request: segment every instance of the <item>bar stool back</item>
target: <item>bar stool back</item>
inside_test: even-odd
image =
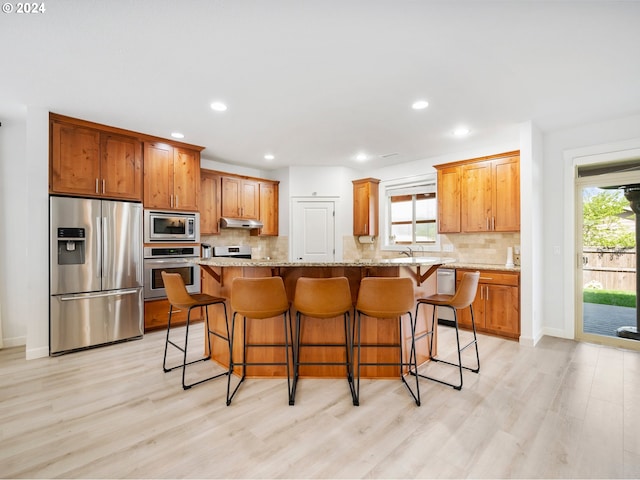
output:
[[[361,280],[356,307],[356,315],[358,355],[357,375],[355,405],[359,405],[359,397],[361,366],[370,365],[398,365],[400,369],[400,377],[419,407],[420,404],[419,382],[416,378],[415,393],[407,382],[403,370],[404,365],[417,371],[417,362],[415,352],[415,322],[411,313],[414,303],[413,284],[411,278],[401,277],[366,277]],[[361,344],[361,328],[363,316],[390,319],[398,319],[400,341],[396,344]],[[399,349],[399,362],[387,363],[376,362],[372,363],[361,362],[361,350],[367,347],[394,347]],[[411,330],[411,352],[408,361],[404,360],[403,348],[402,315],[409,315]]]
[[[210,360],[212,351],[211,334],[226,341],[228,348],[230,343],[229,328],[226,307],[225,303],[226,299],[222,297],[211,296],[206,294],[188,294],[182,276],[178,273],[169,273],[162,270],[161,274],[170,305],[164,354],[163,365],[164,372],[168,372],[178,368],[182,368],[182,385],[185,390],[204,382],[226,375],[227,371],[200,380],[189,384],[185,384],[186,367],[194,363]],[[189,330],[190,326],[192,308],[205,307],[205,332],[207,339],[209,355],[199,359],[187,362]],[[187,317],[184,346],[178,345],[170,339],[171,321],[174,308],[187,310]],[[222,305],[224,312],[226,331],[226,337],[211,329],[208,313],[208,305]],[[183,352],[183,360],[182,364],[167,368],[167,352],[169,344]]]
[[[293,342],[293,336],[291,324],[289,303],[282,278],[277,277],[253,278],[236,278],[232,281],[230,301],[232,310],[231,345],[233,346],[236,316],[240,314],[243,318],[242,335],[243,341],[242,362],[235,361],[232,352],[230,359],[227,392],[227,405],[230,405],[233,398],[246,377],[247,366],[282,365],[286,366],[289,403],[292,405],[291,392],[291,378],[289,362],[289,334]],[[255,321],[279,316],[283,315],[284,333],[284,343],[254,344],[247,343],[247,320]],[[246,362],[247,349],[253,347],[280,347],[285,349],[285,362]],[[235,388],[231,392],[231,379],[235,365],[243,366],[242,376]]]
[[[350,312],[353,307],[348,279],[344,277],[324,278],[313,278],[301,277],[297,279],[293,305],[296,310],[296,325],[294,375],[291,399],[291,403],[295,403],[295,397],[300,365],[344,365],[346,369],[346,375],[353,402],[356,402],[353,380],[351,355],[352,349],[350,334]],[[302,320],[311,317],[319,319],[333,318],[341,315],[343,316],[344,328],[344,343],[301,343],[301,335],[303,324]],[[302,347],[336,347],[345,349],[345,362],[309,362],[300,362]]]
[[[464,272],[462,279],[456,291],[453,295],[443,294],[438,294],[423,298],[417,299],[416,312],[417,317],[419,306],[425,304],[433,306],[431,330],[425,333],[415,340],[420,339],[427,335],[430,335],[429,346],[429,355],[434,362],[439,362],[457,367],[459,371],[459,383],[455,384],[439,379],[414,372],[417,376],[432,380],[452,387],[460,391],[463,385],[463,369],[478,373],[480,369],[480,362],[477,341],[475,322],[472,304],[476,296],[480,275],[480,271],[474,272]],[[433,348],[433,334],[435,326],[435,321],[436,307],[452,308],[454,315],[454,323],[456,338],[458,363],[450,362],[431,356]],[[473,340],[461,347],[460,342],[457,313],[457,311],[465,308],[470,308],[473,336]],[[461,353],[471,345],[475,345],[476,361],[476,367],[470,367],[462,365]]]

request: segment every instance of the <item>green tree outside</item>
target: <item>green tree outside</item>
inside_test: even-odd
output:
[[[625,207],[629,207],[629,203],[621,190],[598,190],[596,193],[585,191],[583,203],[583,245],[598,248],[609,248],[628,249],[635,247],[635,233],[630,230],[623,225],[620,215],[625,212]]]

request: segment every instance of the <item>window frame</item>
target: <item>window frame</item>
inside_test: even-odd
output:
[[[380,238],[380,249],[387,251],[405,251],[409,248],[420,251],[440,251],[440,235],[438,231],[437,188],[437,174],[435,173],[396,179],[381,182],[381,194],[379,198],[380,211],[382,216]],[[419,188],[424,185],[428,192],[434,194],[435,208],[435,219],[434,223],[436,231],[434,243],[415,243],[417,242],[397,244],[393,242],[390,237],[391,225],[391,199],[393,192],[397,193],[403,190],[413,190]],[[411,223],[415,227],[416,221],[414,208]],[[413,235],[415,236],[415,229]]]

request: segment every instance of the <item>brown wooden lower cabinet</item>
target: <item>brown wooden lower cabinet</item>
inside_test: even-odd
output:
[[[145,301],[144,308],[144,320],[145,332],[167,328],[170,305],[167,299]],[[172,316],[172,326],[186,325],[187,315],[187,310],[174,309]],[[191,322],[197,322],[202,320],[202,315],[199,309],[193,309],[192,313]]]
[[[520,277],[519,273],[487,270],[482,270],[480,274],[480,279],[477,293],[473,305],[474,314],[477,331],[493,334],[504,337],[518,339],[520,335],[520,296],[519,283]],[[459,325],[464,328],[471,328],[471,318],[469,309],[464,309],[458,313]],[[456,283],[458,284],[464,271],[475,271],[456,269]]]

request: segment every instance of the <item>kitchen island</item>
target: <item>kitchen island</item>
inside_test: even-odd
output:
[[[354,305],[357,299],[360,281],[363,277],[410,277],[415,283],[414,291],[415,299],[435,293],[435,278],[432,274],[442,265],[454,263],[452,258],[423,257],[384,259],[370,259],[336,262],[293,262],[263,259],[243,259],[216,257],[192,260],[200,265],[203,272],[202,289],[204,293],[230,298],[232,280],[237,277],[251,277],[282,276],[289,300],[293,300],[296,281],[301,277],[324,278],[342,276],[348,278]],[[303,342],[315,342],[321,337],[323,343],[343,343],[342,317],[330,319],[309,319],[301,333]],[[397,321],[386,319],[372,319],[363,324],[362,337],[364,343],[388,344],[399,343]],[[247,334],[249,343],[267,343],[284,337],[281,317],[252,323],[253,328],[248,330]],[[319,360],[333,362],[344,362],[344,350],[333,348],[314,347],[305,350],[306,361]],[[363,349],[362,361],[398,362],[398,349],[381,347]],[[300,367],[300,375],[308,377],[344,377],[344,366],[313,366]],[[362,376],[373,378],[391,378],[399,376],[398,367],[388,366],[368,366],[362,368]],[[251,366],[247,373],[249,377],[282,377],[286,375],[284,366]],[[270,361],[283,361],[274,349],[251,348],[249,352],[251,362]],[[217,338],[214,342],[212,359],[223,366],[229,366],[225,343]],[[416,336],[430,329],[431,307],[422,307],[417,320]],[[211,308],[210,319],[213,329],[226,334],[224,319],[219,309]],[[408,316],[403,316],[403,346],[407,359],[410,351],[410,325]],[[418,363],[423,363],[429,359],[426,336],[417,343]],[[234,356],[240,356],[242,341],[237,323],[233,351]],[[229,322],[232,314],[228,306]],[[291,314],[295,318],[295,311],[292,307]]]

